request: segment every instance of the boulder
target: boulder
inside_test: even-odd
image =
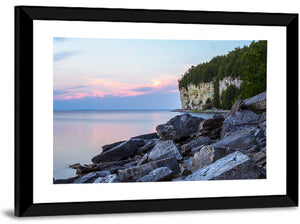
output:
[[[122,143],[115,147],[107,151],[103,152],[96,156],[92,158],[92,162],[95,163],[99,163],[108,162],[117,161],[128,158],[129,157],[137,152],[137,150],[145,144],[143,140],[132,139]]]
[[[227,151],[226,148],[215,148],[212,146],[203,146],[200,151],[195,153],[193,157],[192,166],[192,170],[197,170],[206,166],[213,163],[219,159],[227,155]]]
[[[161,167],[152,171],[148,174],[138,179],[137,182],[153,182],[164,181],[168,181],[172,180],[173,175],[173,171],[171,170],[167,167]]]
[[[253,135],[255,134],[257,129],[253,128],[246,128],[248,129],[243,129],[238,131],[234,133],[222,138],[221,140],[210,145],[213,146],[215,148],[226,148],[230,150],[234,150],[243,151],[250,148],[254,145],[256,144],[256,137]]]
[[[182,157],[178,149],[173,140],[169,140],[163,141],[159,140],[152,150],[149,153],[148,160],[149,162],[167,158],[170,157],[176,157],[177,160],[182,160]]]
[[[124,141],[120,141],[110,144],[105,145],[100,148],[102,148],[102,152],[108,151],[109,150],[121,144],[122,143],[126,142]]]
[[[266,92],[262,92],[264,93],[261,93],[248,99],[244,100],[244,103],[242,107],[244,109],[250,110],[258,114],[260,114],[266,111]]]
[[[171,157],[169,158],[168,158],[156,161],[150,162],[147,163],[142,165],[133,167],[119,171],[119,175],[122,181],[131,182],[133,182],[144,176],[148,174],[152,171],[160,167],[167,167],[174,172],[174,176],[180,172],[180,168],[177,160],[176,157]]]
[[[210,138],[211,137],[202,137],[196,140],[193,140],[181,146],[181,153],[184,155],[190,152],[192,148],[195,148],[203,145],[207,145],[211,143],[212,142]]]
[[[121,181],[118,175],[116,174],[110,174],[104,177],[99,177],[93,182],[96,183],[116,183],[121,182]]]
[[[260,117],[260,116],[251,111],[247,110],[243,110],[243,111],[230,112],[229,116],[224,120],[221,132],[221,137],[224,137],[226,134],[236,132],[236,131],[251,127],[257,127]]]
[[[198,129],[197,137],[200,136],[208,136],[212,138],[212,139],[216,139],[220,137],[220,132],[223,124],[224,118],[224,116],[222,115],[216,115],[212,117],[214,118],[207,119],[201,122]]]
[[[183,115],[178,115],[173,118],[166,123],[167,124],[158,125],[156,128],[158,135],[161,140],[169,140],[180,141],[180,140],[189,138],[193,133],[197,132],[199,124],[204,119],[202,118],[192,116],[189,114],[181,114]]]
[[[87,174],[83,176],[81,176],[75,180],[74,181],[73,183],[92,183],[99,177],[107,177],[105,176],[110,175],[110,172],[108,171],[99,171],[97,172],[92,172]]]
[[[152,149],[156,144],[158,141],[158,139],[152,139],[152,140],[143,146],[144,147],[139,148],[137,154],[142,154],[146,153]]]
[[[263,171],[257,167],[253,161],[247,156],[240,152],[236,152],[226,156],[207,166],[194,172],[194,173],[186,177],[184,181],[190,181],[213,180],[224,180],[245,179],[260,179],[265,178]]]

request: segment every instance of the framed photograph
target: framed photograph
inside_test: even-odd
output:
[[[298,14],[160,10],[16,6],[15,11],[15,216],[27,216],[169,211],[279,207],[298,206]]]

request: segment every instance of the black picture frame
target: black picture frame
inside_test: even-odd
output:
[[[215,209],[256,208],[298,206],[298,14],[270,13],[224,12],[165,10],[121,9],[92,8],[45,7],[27,6],[15,6],[15,13],[15,216],[67,215],[113,213],[141,212],[178,211],[190,210]],[[56,203],[47,203],[37,204],[33,203],[33,81],[33,20],[95,21],[126,22],[142,23],[140,22],[159,23],[202,24],[240,25],[277,26],[286,27],[286,45],[287,55],[286,62],[287,98],[286,117],[287,131],[286,135],[287,139],[286,152],[287,156],[286,179],[286,187],[287,191],[285,195],[248,196],[240,197],[224,197],[202,198],[146,200],[120,201],[82,202]]]

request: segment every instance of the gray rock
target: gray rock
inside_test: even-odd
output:
[[[104,177],[99,177],[93,182],[96,183],[116,183],[121,182],[121,181],[118,175],[116,174],[110,174]]]
[[[137,164],[138,166],[144,164],[148,162],[148,159],[149,155],[147,152]]]
[[[173,118],[166,123],[167,124],[158,125],[156,128],[158,135],[161,140],[169,140],[180,141],[181,139],[185,139],[189,137],[194,133],[197,132],[198,127],[201,121],[205,119],[197,117],[192,116],[189,114],[184,114],[182,115],[178,115]]]
[[[124,142],[117,146],[107,151],[103,152],[96,156],[92,158],[92,162],[95,163],[99,163],[108,162],[117,161],[128,158],[129,157],[137,152],[137,150],[145,144],[143,140],[133,140],[134,139]]]
[[[250,110],[256,113],[260,114],[266,111],[266,92],[262,92],[264,93],[261,93],[248,99],[244,100],[244,104],[242,108],[245,109]]]
[[[213,118],[207,119],[201,122],[199,126],[197,136],[208,136],[212,138],[212,139],[216,139],[220,137],[220,133],[222,125],[223,125],[224,117],[223,115],[215,115]]]
[[[194,170],[194,171],[209,165],[213,163],[219,159],[227,155],[227,151],[226,148],[215,148],[211,146],[203,146],[200,151],[194,154],[192,164],[192,170]]]
[[[122,181],[125,182],[133,182],[142,177],[148,174],[155,169],[159,168],[160,167],[167,167],[175,173],[173,174],[177,174],[180,172],[180,168],[177,160],[176,157],[170,157],[172,158],[168,158],[156,161],[150,162],[147,163],[142,165],[133,167],[119,171],[119,175]]]
[[[182,160],[182,157],[178,149],[173,140],[169,140],[163,141],[159,140],[155,146],[150,152],[148,158],[148,160],[149,162],[167,158],[170,157],[176,157],[177,160]]]
[[[109,173],[111,172],[105,171],[99,171],[97,172],[92,172],[87,174],[83,176],[81,176],[75,180],[74,179],[74,183],[92,183],[99,177],[104,177],[111,174]]]
[[[219,141],[210,145],[214,147],[215,148],[227,148],[231,150],[235,150],[242,151],[250,148],[254,145],[256,144],[256,138],[254,135],[257,129],[253,128],[247,128],[249,129],[244,129],[236,132],[223,138]]]
[[[102,152],[108,151],[109,150],[121,144],[122,143],[126,142],[124,141],[120,141],[110,144],[105,145],[100,148],[102,148]]]
[[[259,169],[249,157],[240,152],[236,152],[226,156],[207,166],[194,172],[194,173],[185,178],[185,181],[191,181],[212,180],[223,180],[246,179],[261,179],[265,177],[261,169]]]
[[[259,115],[258,115],[251,111],[247,110],[242,110],[244,111],[231,112],[228,117],[224,120],[221,133],[221,137],[224,137],[227,133],[231,133],[235,132],[239,130],[245,129],[251,127],[257,127],[260,118]]]
[[[166,181],[170,181],[172,179],[173,175],[173,171],[171,170],[167,167],[161,167],[152,171],[148,174],[138,179],[137,182],[151,182]]]
[[[152,140],[143,146],[144,147],[139,148],[137,153],[139,154],[143,154],[148,152],[149,151],[155,146],[158,141],[158,139],[152,139]]]
[[[184,155],[191,151],[192,148],[195,148],[201,146],[210,144],[212,142],[210,137],[202,137],[196,140],[193,140],[181,146],[181,153]]]

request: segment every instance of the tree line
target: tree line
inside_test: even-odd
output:
[[[186,71],[178,81],[179,89],[186,88],[190,84],[197,84],[201,82],[214,82],[214,92],[212,102],[214,108],[230,109],[233,103],[238,99],[245,99],[266,91],[267,45],[267,41],[261,40],[259,41],[253,41],[249,46],[239,47],[236,48],[225,55],[217,56],[206,62],[193,66]],[[219,81],[226,77],[230,77],[235,78],[239,77],[243,81],[240,88],[231,85],[226,90],[219,94]]]

